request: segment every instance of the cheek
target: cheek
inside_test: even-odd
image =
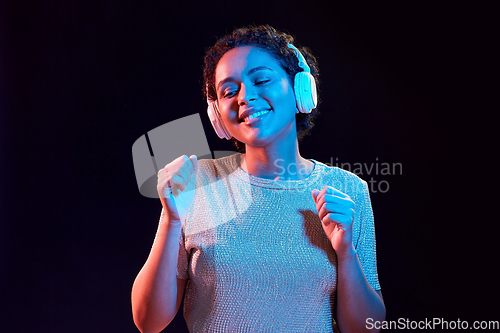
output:
[[[238,108],[237,107],[237,101],[236,103],[231,101],[225,100],[219,100],[218,104],[219,108],[219,110],[224,121],[231,121],[237,116],[237,112]]]
[[[288,80],[284,79],[279,85],[276,89],[274,89],[270,92],[270,96],[274,101],[278,102],[280,106],[287,108],[291,108],[295,109],[296,105],[295,101],[295,97],[293,89]]]

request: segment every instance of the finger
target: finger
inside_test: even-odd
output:
[[[191,169],[192,165],[192,164],[190,160],[186,155],[182,155],[177,158],[165,166],[165,169],[169,170],[169,172],[174,173],[178,173],[187,163]]]
[[[346,215],[352,216],[354,211],[353,209],[347,206],[337,203],[333,203],[325,202],[320,208],[318,211],[318,215],[321,219],[322,218],[328,214],[331,213],[338,213]]]
[[[330,223],[334,223],[335,224],[343,230],[348,230],[351,221],[349,217],[345,215],[337,213],[330,213],[322,219],[322,223],[326,224],[324,225],[326,226],[330,224]]]
[[[318,217],[323,218],[327,215],[331,213],[336,213],[341,214],[346,216],[350,219],[348,220],[353,220],[355,214],[355,210],[354,205],[352,202],[332,202],[334,203],[329,202],[325,202],[318,210]],[[344,199],[340,199],[338,200],[342,200]]]
[[[189,158],[193,166],[193,168],[192,173],[196,173],[198,168],[198,163],[197,156],[195,155],[191,155]]]
[[[350,209],[354,209],[355,207],[355,203],[348,197],[345,198],[334,195],[327,195],[324,197],[323,204],[330,203],[346,207]]]
[[[322,190],[318,195],[316,199],[316,207],[318,211],[319,212],[321,208],[322,207],[326,204],[325,203],[329,202],[333,203],[337,201],[339,198],[331,194],[327,194],[326,191],[327,190]]]
[[[338,223],[342,223],[342,224],[347,226],[352,225],[354,216],[354,213],[351,211],[343,211],[339,212],[335,211],[333,212],[326,212],[322,214],[321,214],[320,218],[322,221],[326,219],[330,219],[333,222]]]
[[[172,188],[170,186],[166,185],[162,188],[161,194],[162,193],[164,198],[166,198],[170,197],[171,194],[172,196]]]
[[[338,222],[334,219],[333,214],[335,213],[331,213],[331,215],[329,214],[325,215],[322,219],[321,217],[321,223],[326,227],[330,225],[331,224],[338,225]]]
[[[169,197],[172,192],[167,179],[162,180],[164,181],[159,182],[157,186],[157,190],[160,196],[160,198],[165,198]]]
[[[158,184],[165,179],[166,175],[166,170],[164,169],[160,169],[157,174],[158,182]]]
[[[319,199],[317,199],[318,210],[319,212],[319,208],[327,202],[332,203],[336,203],[344,205],[350,208],[354,208],[355,206],[354,202],[350,199],[350,197],[346,195],[344,196],[339,196],[335,194],[324,194],[322,197],[320,192],[319,196],[318,194]]]
[[[180,170],[178,171],[177,176],[178,181],[183,183],[186,184],[190,181],[192,173],[192,168],[191,163],[189,160],[187,163],[182,166]]]
[[[316,205],[318,212],[322,205],[323,199],[326,193],[327,187],[325,186],[321,191],[317,190],[318,189],[313,190],[313,197],[315,200]],[[316,197],[314,197],[314,193],[316,193]]]
[[[323,190],[325,194],[335,195],[336,196],[344,198],[350,197],[348,195],[335,188],[331,186],[326,186],[321,190]]]
[[[318,195],[320,192],[319,190],[315,189],[313,189],[312,192],[312,196],[315,203],[316,203]]]
[[[187,184],[184,178],[180,175],[175,175],[171,178],[170,183],[171,187],[173,188],[177,188],[183,191],[186,189]]]
[[[197,156],[192,154],[189,158],[185,155],[184,154],[185,157],[182,162],[183,164],[180,169],[179,174],[181,174],[186,184],[190,182],[192,178],[192,175],[195,174],[198,167],[197,160]]]
[[[317,200],[321,200],[324,197],[328,195],[334,195],[335,191],[336,191],[333,187],[329,186],[324,186],[321,191],[319,191],[317,198]]]
[[[158,172],[159,179],[158,183],[162,185],[159,189],[161,193],[165,192],[164,196],[167,196],[174,192],[177,196],[179,191],[185,191],[189,182],[192,177],[192,170],[195,167],[189,158],[185,155],[184,155],[177,158],[177,159],[170,163],[163,169]],[[196,160],[196,157],[193,158]]]
[[[182,161],[186,161],[184,160],[188,158],[187,157],[186,155],[181,155],[169,163],[165,165],[164,169],[172,169],[172,166],[176,166],[182,164]]]
[[[158,185],[166,185],[166,184],[171,178],[169,174],[168,170],[164,169],[161,169],[158,173]]]
[[[327,193],[330,194],[343,198],[351,198],[348,195],[333,187],[331,187],[327,186]]]

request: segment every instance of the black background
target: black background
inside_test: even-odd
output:
[[[0,259],[0,330],[7,332],[137,332],[131,317],[130,294],[132,283],[149,253],[161,207],[159,201],[142,197],[137,189],[130,148],[137,138],[155,127],[199,111],[212,150],[232,150],[231,144],[216,137],[206,115],[206,103],[202,97],[201,68],[205,49],[215,43],[216,38],[246,24],[270,24],[295,36],[299,44],[309,46],[318,58],[321,75],[321,115],[311,135],[301,143],[301,155],[328,163],[402,163],[402,173],[391,175],[361,174],[365,180],[386,181],[390,187],[386,193],[371,193],[377,231],[379,277],[387,309],[387,320],[438,318],[449,320],[500,320],[494,306],[499,296],[495,265],[498,252],[494,239],[495,225],[494,206],[480,199],[489,195],[480,187],[490,180],[484,156],[473,139],[483,132],[473,126],[482,109],[479,95],[489,92],[487,59],[495,41],[487,36],[493,26],[490,8],[413,3],[365,5],[307,1],[297,3],[273,0],[258,2],[148,2],[111,0],[88,2],[58,1],[3,1],[0,10],[0,108],[0,186],[1,190]],[[182,317],[178,316],[164,332],[183,332]]]

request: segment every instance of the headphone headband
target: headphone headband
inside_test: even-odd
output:
[[[288,47],[292,49],[296,55],[299,61],[298,64],[304,71],[305,72],[310,73],[310,68],[307,63],[306,60],[302,54],[295,46],[290,43],[287,43]]]

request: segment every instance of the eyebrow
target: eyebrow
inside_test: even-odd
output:
[[[270,68],[265,66],[257,66],[257,67],[250,69],[247,73],[247,75],[250,75],[256,72],[257,71],[262,70],[266,70],[273,71],[273,72],[275,71]]]
[[[275,71],[270,68],[265,66],[257,66],[247,71],[247,75],[250,75],[258,71],[263,70]],[[216,89],[217,91],[219,87],[225,83],[233,81],[235,81],[236,80],[232,77],[228,77],[222,80],[217,83]]]

